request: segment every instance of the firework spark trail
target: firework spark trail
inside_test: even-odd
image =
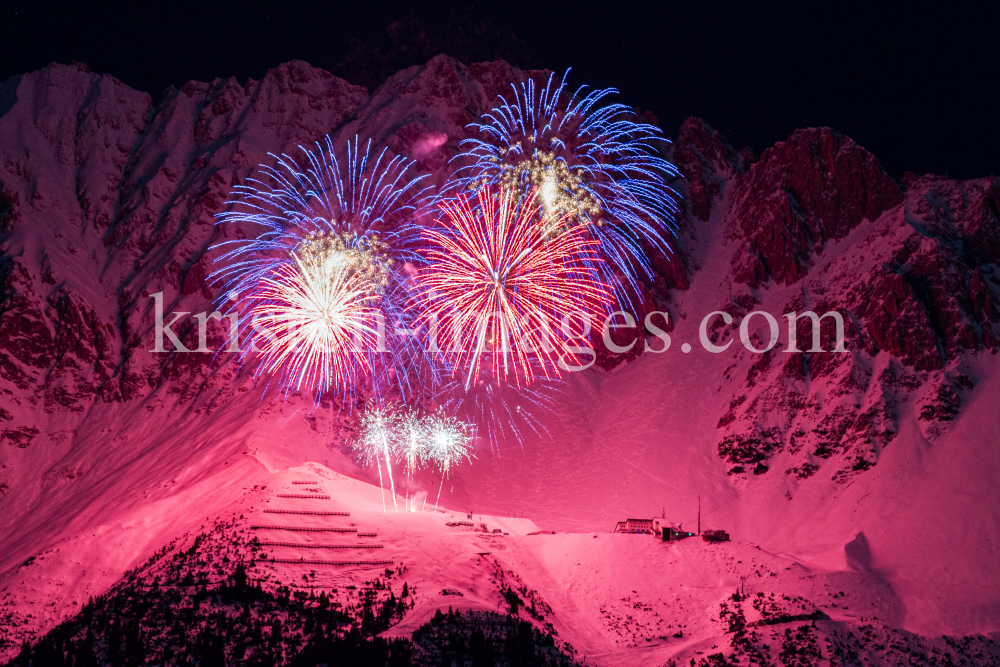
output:
[[[471,425],[458,418],[446,415],[440,412],[423,416],[413,409],[403,413],[392,407],[380,408],[371,407],[362,416],[359,438],[354,444],[354,449],[359,451],[363,463],[368,464],[373,462],[378,466],[381,486],[381,461],[385,461],[393,496],[394,507],[398,512],[391,469],[393,456],[401,455],[411,470],[419,463],[430,460],[439,467],[442,473],[442,485],[452,468],[463,460],[473,458],[471,447],[474,431]]]
[[[448,476],[452,467],[463,459],[471,460],[473,456],[470,450],[472,439],[472,434],[470,426],[464,422],[454,417],[448,417],[438,413],[427,418],[428,452],[428,457],[440,467],[442,475],[435,506],[438,506],[444,479]]]
[[[386,512],[386,507],[384,495],[384,482],[382,474],[381,465],[377,454],[375,454],[374,458],[378,471],[380,483],[380,489],[383,506],[383,512]]]
[[[379,468],[380,486],[383,486],[381,472],[380,459],[385,461],[385,465],[389,478],[394,508],[398,511],[391,465],[392,457],[396,450],[398,435],[399,417],[393,410],[385,408],[374,408],[366,411],[361,420],[361,435],[353,447],[360,452],[363,463],[367,464],[374,461]]]
[[[412,473],[424,459],[427,453],[427,437],[428,427],[426,418],[422,417],[414,410],[410,410],[402,419],[401,435],[402,447],[408,470]]]
[[[436,495],[435,507],[439,507],[440,496],[443,488],[443,483],[445,478],[445,474],[442,468],[442,474],[441,479],[439,483],[439,490],[437,496]]]
[[[497,381],[527,387],[540,375],[548,379],[561,376],[574,354],[560,339],[557,330],[568,338],[584,339],[609,304],[610,294],[598,278],[595,266],[601,263],[595,241],[588,239],[582,226],[563,226],[563,218],[544,216],[542,224],[537,224],[538,211],[534,193],[520,201],[507,190],[495,195],[487,185],[478,191],[476,207],[463,195],[439,203],[443,217],[437,227],[423,230],[425,247],[420,250],[426,263],[418,272],[417,306],[421,311],[419,319],[444,344],[437,347],[452,365],[453,374],[463,373],[466,390],[489,374]]]
[[[479,138],[465,139],[460,145],[465,150],[453,159],[466,164],[457,171],[448,190],[474,189],[487,182],[525,194],[532,190],[540,191],[547,213],[566,213],[565,223],[588,226],[608,264],[598,267],[607,283],[621,286],[615,293],[621,303],[630,303],[630,293],[637,293],[640,280],[655,278],[646,246],[668,257],[673,253],[667,238],[675,233],[680,197],[668,184],[679,175],[677,169],[660,155],[656,143],[668,141],[658,127],[635,120],[635,110],[622,104],[609,104],[605,98],[618,93],[615,89],[596,89],[584,94],[584,86],[571,93],[566,84],[567,71],[559,83],[551,74],[544,87],[537,87],[534,81],[511,85],[513,95],[498,96],[497,106],[467,128],[479,131]],[[614,274],[615,267],[623,272],[621,279]]]
[[[531,386],[519,388],[485,379],[467,390],[461,381],[453,380],[440,387],[434,396],[448,414],[478,425],[477,435],[488,442],[493,453],[498,456],[501,452],[500,443],[513,441],[522,445],[526,436],[532,433],[539,436],[547,435],[548,431],[539,417],[539,413],[553,410],[556,403],[555,397],[561,389],[562,382],[537,380]]]
[[[212,249],[223,249],[220,268],[210,276],[235,298],[240,314],[240,330],[251,332],[241,345],[242,357],[260,352],[264,360],[255,373],[274,373],[287,393],[300,390],[311,393],[316,401],[328,392],[344,399],[343,404],[352,406],[360,388],[371,383],[377,393],[394,383],[402,393],[412,392],[410,371],[424,362],[426,356],[414,337],[396,336],[387,348],[384,323],[404,321],[405,296],[399,266],[412,255],[406,250],[415,226],[412,221],[423,199],[418,179],[407,175],[414,161],[372,152],[370,139],[362,151],[358,137],[348,142],[345,153],[338,158],[330,136],[312,150],[299,146],[306,159],[302,166],[287,154],[273,155],[277,166],[260,165],[254,177],[235,187],[229,210],[217,215],[217,222],[240,226],[255,235],[218,244]]]
[[[386,467],[389,479],[390,479],[390,486],[394,508],[398,512],[398,507],[392,472],[391,463],[390,445],[387,433],[383,433],[382,438],[382,442],[383,452],[386,463]]]
[[[426,458],[428,450],[427,425],[427,419],[419,415],[415,410],[411,409],[403,416],[401,421],[400,448],[405,458],[407,473],[407,498],[412,492],[412,477],[417,468]]]

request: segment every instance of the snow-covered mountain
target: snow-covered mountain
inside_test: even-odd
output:
[[[659,277],[645,286],[644,307],[669,312],[670,349],[614,357],[595,336],[600,367],[574,374],[526,441],[482,448],[444,487],[443,506],[493,516],[523,515],[545,530],[607,533],[620,518],[662,515],[693,528],[700,496],[702,527],[727,529],[743,550],[757,544],[774,562],[835,578],[858,591],[878,590],[881,621],[923,634],[1000,632],[1000,496],[997,491],[1000,376],[997,360],[1000,281],[1000,182],[995,176],[963,182],[934,176],[891,178],[865,149],[829,128],[798,130],[759,156],[732,148],[706,122],[687,120],[665,150],[685,177],[674,184],[685,200],[676,256],[654,258]],[[191,82],[154,105],[150,97],[81,65],[54,65],[0,84],[0,617],[13,643],[44,631],[177,537],[247,505],[255,487],[302,463],[378,484],[378,476],[354,463],[347,447],[354,418],[335,404],[282,396],[227,354],[153,354],[153,294],[163,293],[165,311],[210,312],[220,294],[206,282],[215,254],[209,246],[246,231],[213,224],[233,185],[244,182],[256,165],[332,132],[339,147],[356,134],[417,160],[417,168],[441,182],[466,128],[513,82],[548,76],[495,62],[464,65],[442,56],[400,72],[372,93],[301,62],[285,63],[258,81]],[[568,589],[589,579],[566,564],[598,543],[558,534],[543,548],[511,546],[508,566],[551,602],[562,636],[596,654],[617,641],[588,629],[606,622],[627,591],[600,587],[629,565],[629,549],[593,564],[597,589],[576,601]],[[840,312],[846,331],[846,352],[789,353],[784,313]],[[682,555],[697,580],[682,585],[715,587],[683,613],[705,618],[743,575],[716,562],[717,555]],[[740,343],[739,324],[752,310],[770,312],[780,324],[779,344],[766,354],[753,353]],[[730,348],[714,355],[700,343],[699,324],[713,310],[731,314],[732,326],[711,318],[710,341]],[[197,347],[196,321],[191,316],[175,327],[189,347]],[[211,321],[208,346],[224,348],[226,323]],[[413,489],[436,492],[438,479],[429,474],[410,481]],[[798,349],[810,349],[812,335],[805,319],[797,326]],[[767,339],[762,315],[750,331],[755,346]],[[853,622],[873,612],[862,606],[836,613]],[[645,573],[657,570],[655,551],[641,557]],[[665,644],[650,661],[682,654]],[[824,328],[823,349],[832,350],[832,335]],[[403,620],[411,632],[426,617]],[[721,636],[706,623],[704,638]]]

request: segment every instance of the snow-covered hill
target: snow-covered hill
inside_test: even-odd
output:
[[[526,441],[482,448],[446,483],[441,504],[461,513],[520,516],[560,535],[510,536],[500,561],[553,606],[560,636],[615,665],[625,636],[607,629],[632,589],[663,601],[676,585],[713,591],[660,616],[701,628],[692,645],[722,637],[710,620],[743,573],[729,562],[753,551],[779,576],[766,591],[803,596],[826,605],[814,582],[835,579],[857,598],[843,614],[927,634],[1000,632],[1000,528],[997,337],[1000,242],[1000,183],[995,176],[966,182],[911,174],[893,181],[865,149],[828,128],[800,130],[759,156],[737,151],[703,121],[689,118],[666,151],[686,177],[674,185],[686,197],[677,257],[660,259],[645,298],[670,314],[672,346],[618,363],[600,350],[603,369],[574,374]],[[299,61],[278,66],[260,81],[217,80],[168,91],[160,102],[82,66],[53,66],[0,84],[0,612],[13,640],[38,635],[175,538],[256,503],[253,489],[310,460],[330,481],[332,494],[376,494],[343,477],[379,483],[346,454],[352,419],[333,404],[281,398],[228,355],[154,354],[152,294],[163,292],[167,311],[206,312],[218,295],[205,280],[212,267],[211,245],[242,231],[213,225],[230,189],[270,157],[332,133],[341,147],[355,132],[412,158],[439,183],[465,129],[510,82],[542,75],[497,63],[464,65],[441,56],[397,74],[372,93]],[[739,343],[738,323],[754,309],[774,314],[784,331],[786,312],[838,310],[847,322],[847,353],[786,354],[787,334],[769,354],[750,353]],[[700,494],[703,527],[728,529],[736,542],[713,551],[698,541],[668,547],[640,537],[602,535],[620,518],[661,515],[693,528]],[[446,543],[437,516],[375,519],[402,527],[396,557],[410,564],[422,559],[420,535]],[[727,311],[735,324],[711,329],[716,343],[736,339],[725,353],[709,354],[699,342],[699,324],[711,311]],[[429,618],[438,602],[427,598],[398,628],[411,631]],[[467,584],[459,567],[425,579],[442,588]],[[662,645],[635,664],[660,664],[681,649]],[[437,478],[430,474],[411,480],[412,489],[437,493]],[[223,327],[210,323],[210,346],[223,346]],[[804,322],[797,333],[800,350],[812,343]],[[190,318],[180,337],[190,343],[198,337]]]

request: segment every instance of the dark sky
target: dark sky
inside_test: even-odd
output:
[[[11,0],[0,4],[0,80],[56,62],[81,61],[158,97],[166,86],[227,76],[260,78],[268,68],[287,60],[302,59],[358,83],[370,84],[401,67],[422,62],[441,51],[467,61],[502,57],[522,67],[575,68],[570,83],[619,87],[626,103],[652,110],[670,135],[687,115],[698,115],[727,135],[736,148],[748,145],[757,153],[799,127],[828,125],[844,132],[876,154],[890,173],[898,178],[906,170],[973,178],[1000,171],[1000,3],[940,6],[796,3],[556,2],[437,3],[433,11],[374,0],[314,3],[275,2],[183,3],[68,3],[64,6]]]

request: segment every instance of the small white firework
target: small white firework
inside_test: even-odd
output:
[[[441,470],[443,476],[447,476],[452,467],[464,459],[472,459],[471,446],[473,434],[470,425],[454,417],[447,417],[436,413],[426,418],[426,423],[428,446],[427,458],[435,462]]]
[[[381,460],[384,460],[390,481],[394,507],[398,509],[391,465],[391,460],[398,448],[400,428],[400,419],[398,414],[393,410],[381,408],[371,408],[365,412],[361,420],[361,433],[359,439],[354,443],[354,448],[359,451],[363,462],[368,464],[374,461],[379,471],[380,487],[382,483]]]
[[[429,419],[418,414],[411,410],[401,420],[399,439],[399,451],[405,458],[407,468],[411,473],[426,461],[430,452]]]

